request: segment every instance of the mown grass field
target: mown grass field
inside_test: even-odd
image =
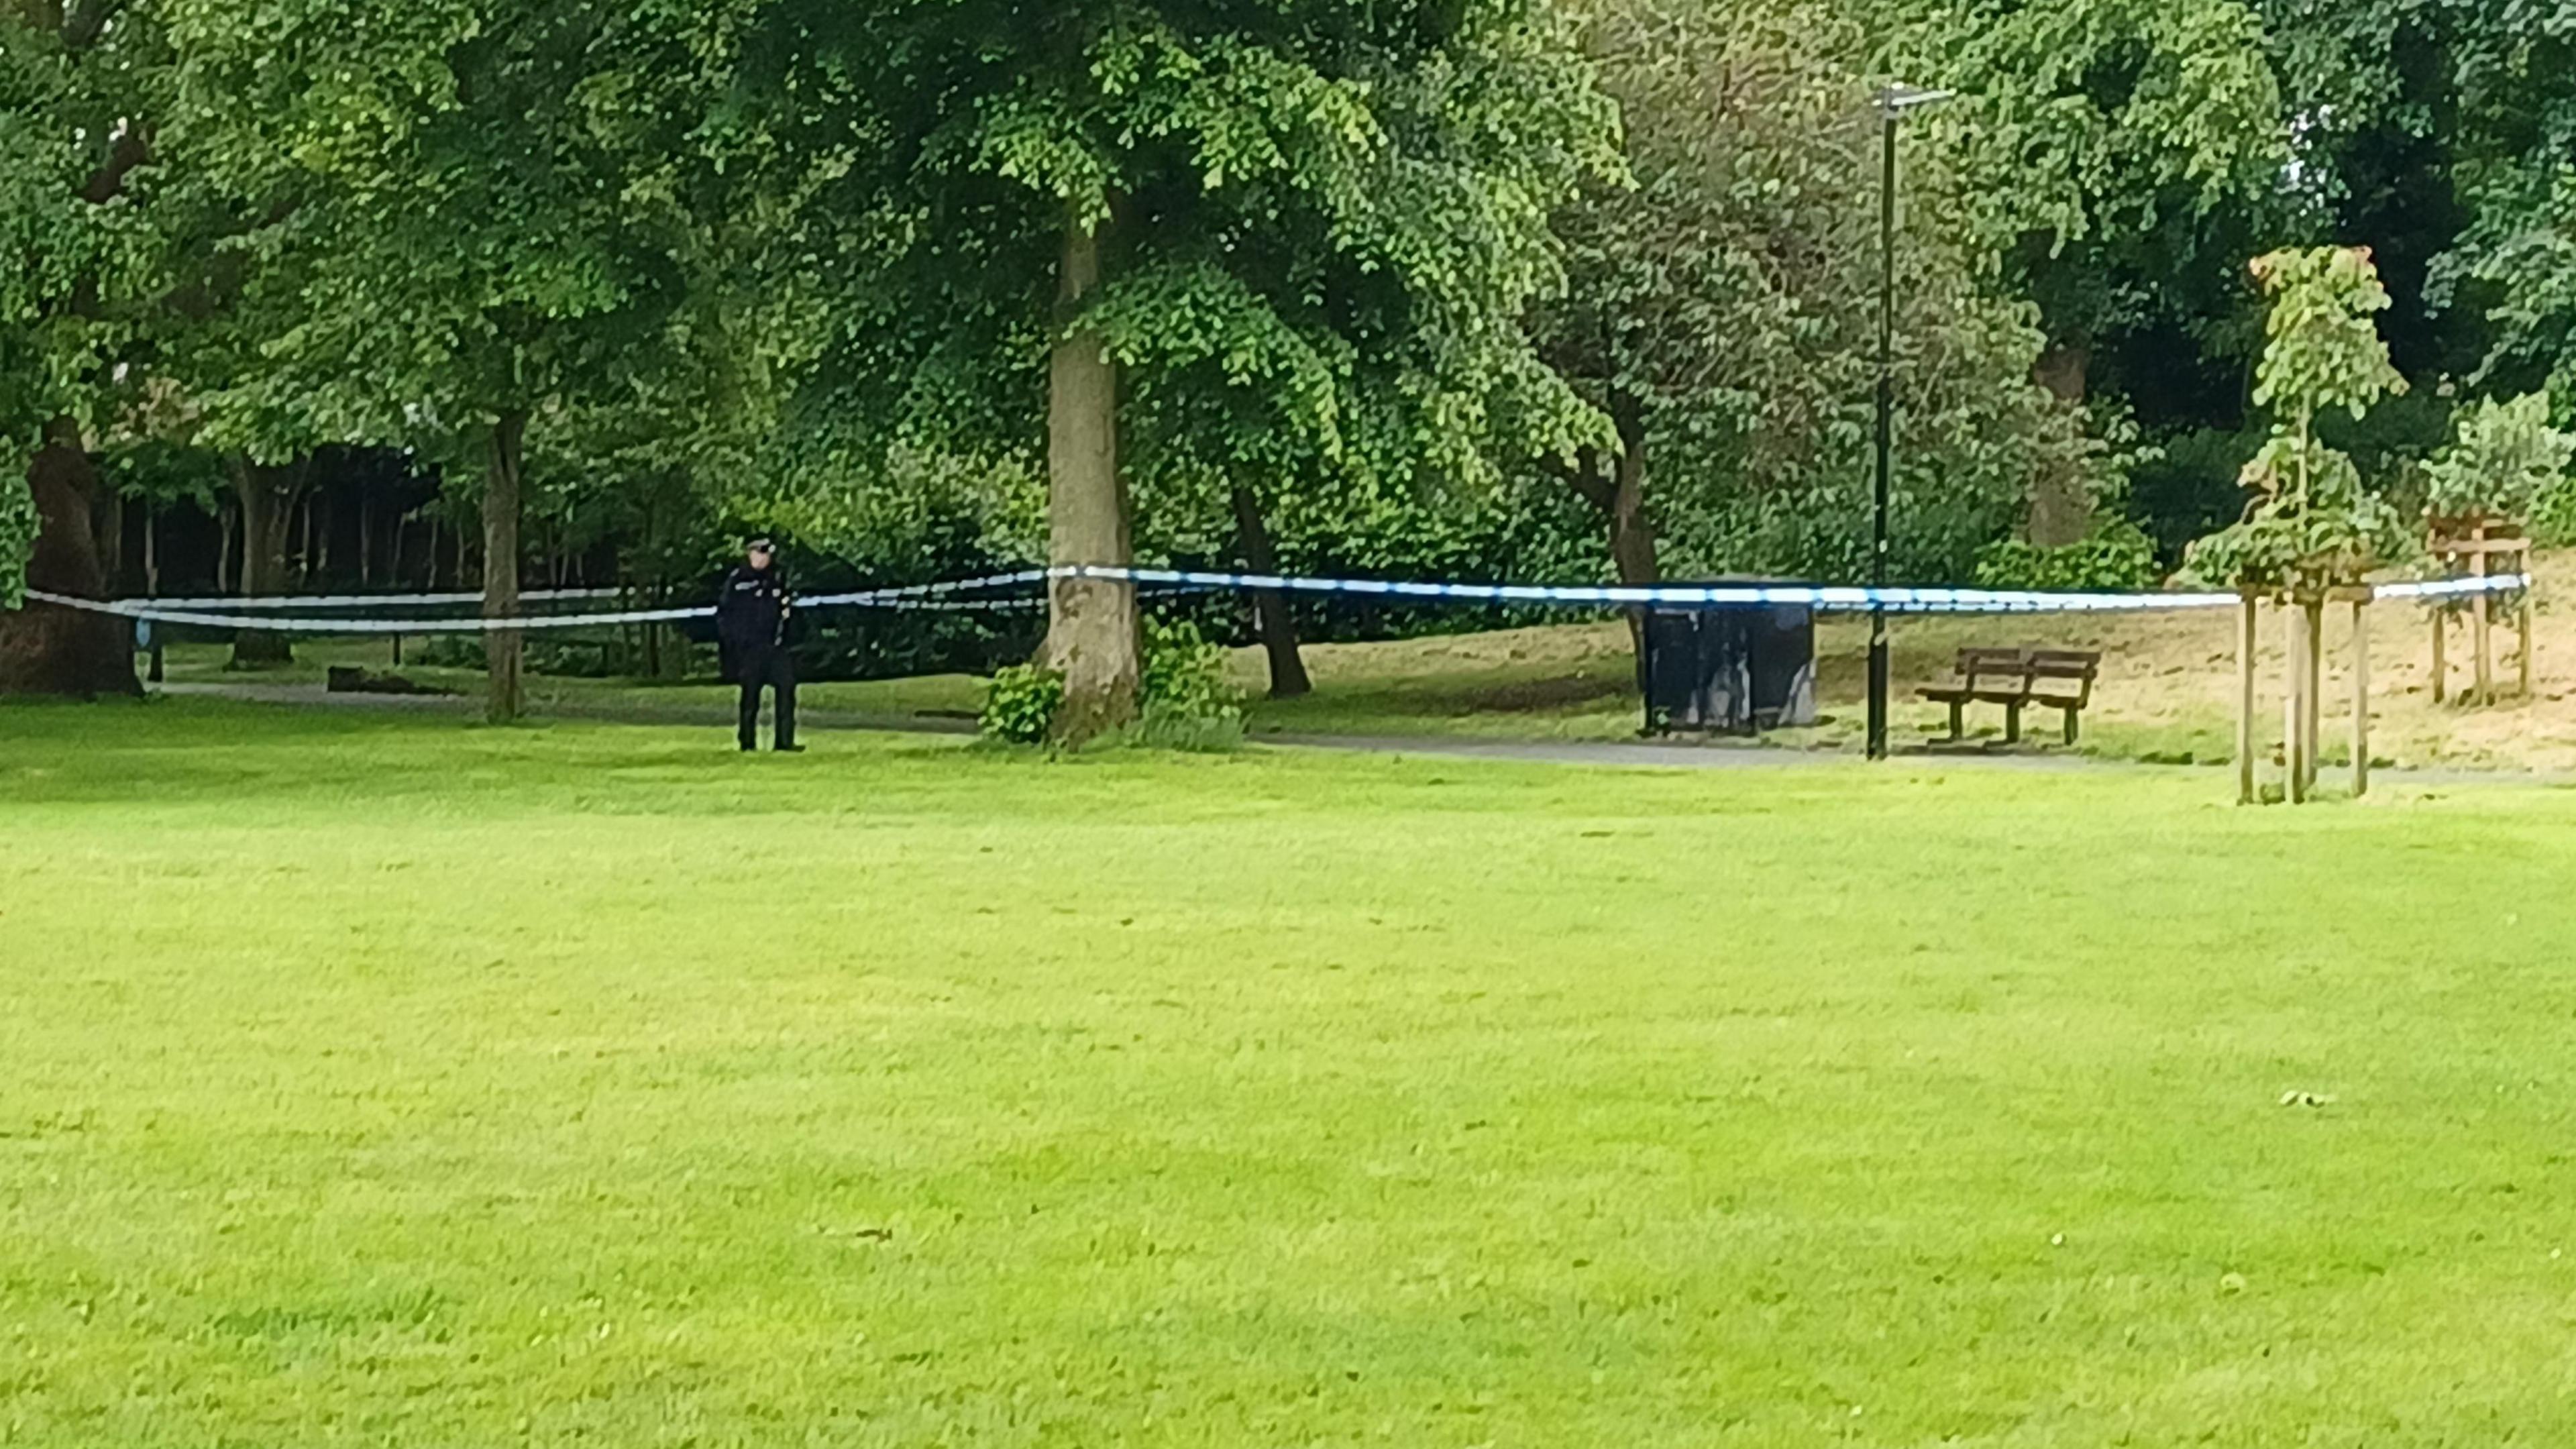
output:
[[[1278,753],[1043,761],[936,739],[832,734],[803,757],[736,757],[703,731],[560,724],[526,729],[168,702],[0,709],[0,1445],[25,1446],[619,1445],[2445,1446],[2576,1442],[2576,793],[2523,787],[2391,791],[2365,805],[2241,812],[2200,772],[2030,773],[1840,762],[1674,773]]]

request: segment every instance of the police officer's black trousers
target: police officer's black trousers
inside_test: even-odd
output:
[[[781,749],[793,748],[796,736],[795,715],[796,683],[791,656],[786,649],[773,649],[746,655],[739,662],[740,697],[738,742],[745,751],[757,748],[757,726],[764,687],[775,691],[774,745]]]

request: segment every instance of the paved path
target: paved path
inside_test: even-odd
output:
[[[1792,766],[1860,766],[1861,760],[1848,752],[1791,749],[1732,743],[1691,744],[1644,741],[1557,741],[1255,732],[1249,739],[1259,745],[1362,753],[1635,768],[1723,769]],[[167,683],[150,688],[172,697],[208,697],[274,705],[476,716],[483,708],[478,696],[413,696],[331,693],[319,684],[225,683]],[[723,704],[554,701],[534,711],[538,717],[730,730],[735,714]],[[2037,772],[2106,771],[2159,772],[2182,768],[2215,771],[2215,767],[2154,765],[2051,753],[1936,751],[1900,751],[1901,758],[1980,768]],[[800,730],[867,731],[967,735],[975,730],[971,720],[935,715],[881,715],[800,708]],[[2373,777],[2423,787],[2488,784],[2576,786],[2576,774],[2435,769],[2379,769]]]
[[[1615,767],[1707,769],[1858,764],[1857,757],[1843,752],[1787,749],[1735,743],[1688,744],[1645,741],[1551,741],[1422,736],[1376,736],[1255,732],[1251,743],[1289,748]],[[152,688],[168,696],[214,698],[286,706],[475,716],[483,709],[479,697],[452,695],[405,696],[330,692],[320,685],[223,681],[212,683],[166,683]],[[538,717],[730,730],[733,711],[722,704],[553,701],[531,710]],[[800,708],[800,730],[972,734],[972,721],[934,715],[878,715]],[[1914,757],[2014,770],[2153,769],[2068,755],[1918,752]]]

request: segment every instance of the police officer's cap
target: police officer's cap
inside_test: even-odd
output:
[[[745,552],[774,552],[773,540],[765,535],[752,537],[746,543]]]

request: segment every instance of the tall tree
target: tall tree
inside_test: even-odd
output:
[[[1595,421],[1537,361],[1517,321],[1527,300],[1559,284],[1547,210],[1585,174],[1612,168],[1612,117],[1550,5],[1539,0],[1238,6],[1088,1],[1044,8],[918,0],[854,7],[814,0],[766,0],[746,54],[774,134],[808,177],[837,169],[811,190],[827,230],[793,229],[798,255],[861,280],[835,307],[845,331],[824,361],[856,407],[961,447],[1045,448],[1050,499],[1049,557],[1064,565],[1130,563],[1140,489],[1213,522],[1243,481],[1335,487],[1494,477],[1498,440],[1567,448]],[[1054,585],[1048,655],[1068,676],[1061,732],[1080,739],[1133,716],[1137,673],[1134,592],[1124,584],[1063,578]]]
[[[2176,398],[2193,405],[2213,386],[2235,404],[2258,334],[2238,263],[2246,253],[2282,240],[2299,200],[2284,183],[2292,132],[2258,12],[2244,0],[2071,0],[2034,6],[2013,0],[1899,0],[1887,9],[1901,19],[1889,59],[1912,81],[1961,93],[1933,124],[1955,147],[1963,178],[1959,200],[2003,257],[2006,287],[2038,304],[2045,343],[2033,374],[2062,399],[2082,401],[2104,380],[2153,419]],[[2070,474],[2040,476],[2028,517],[2034,543],[2069,543],[2090,525],[2090,505]]]
[[[0,483],[0,603],[16,605],[23,582],[69,595],[97,597],[106,582],[94,528],[100,485],[90,446],[137,309],[150,306],[160,290],[159,249],[142,189],[153,158],[152,128],[164,111],[170,68],[154,5],[113,0],[13,0],[0,7],[0,469],[26,477],[26,489]],[[88,694],[138,691],[128,630],[111,618],[42,605],[0,614],[0,691]]]
[[[416,445],[481,484],[485,614],[517,613],[526,437],[576,399],[623,395],[662,361],[669,324],[683,303],[700,212],[683,193],[688,134],[703,116],[702,65],[682,25],[648,5],[366,0],[317,7],[290,0],[169,0],[209,165],[264,218],[246,244],[263,260],[245,286],[244,307],[279,323],[260,349],[265,360],[214,401],[253,456],[284,461],[310,440]],[[505,629],[487,638],[491,718],[519,713],[521,636]]]
[[[1615,422],[1615,444],[1583,454],[1564,476],[1602,521],[1620,580],[1654,583],[1669,560],[1695,571],[1808,571],[1849,578],[1866,566],[1868,457],[1879,293],[1879,167],[1862,28],[1822,2],[1712,5],[1703,0],[1600,0],[1590,41],[1626,117],[1632,188],[1599,188],[1560,218],[1575,255],[1573,290],[1543,316],[1549,354]],[[1986,293],[1987,239],[1962,223],[1957,187],[1938,149],[1916,145],[1906,166],[1898,298],[1899,569],[1922,578],[1962,577],[1978,547],[2012,527],[2036,478],[2066,473],[2094,486],[2116,480],[2115,460],[2086,431],[2082,411],[2033,385],[2029,367],[2041,344],[2026,308]]]

